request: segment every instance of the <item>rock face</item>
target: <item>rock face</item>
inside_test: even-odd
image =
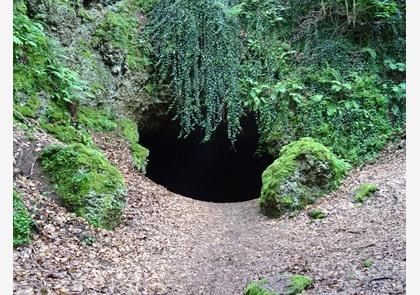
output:
[[[349,166],[343,161],[339,159],[323,145],[315,141],[311,138],[306,137],[300,139],[285,146],[281,150],[280,157],[273,162],[262,174],[262,180],[263,184],[260,199],[260,207],[263,213],[270,216],[279,216],[289,212],[295,212],[312,203],[319,197],[336,188],[339,184]]]
[[[138,121],[143,121],[143,116],[156,101],[149,93],[151,87],[148,83],[149,77],[146,68],[148,64],[147,52],[144,48],[141,31],[145,24],[142,5],[133,4],[133,0],[21,0],[19,4],[25,6],[26,13],[33,21],[44,23],[44,31],[56,44],[62,55],[61,62],[72,70],[76,71],[88,90],[89,96],[84,103],[94,107],[112,104],[116,111],[134,118]]]

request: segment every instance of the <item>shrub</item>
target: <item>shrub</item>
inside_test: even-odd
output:
[[[308,204],[313,203],[315,199],[338,187],[349,166],[344,161],[340,160],[330,151],[326,147],[310,138],[302,138],[283,147],[280,152],[281,156],[272,163],[262,174],[262,180],[263,184],[259,203],[263,213],[273,216],[278,216],[287,212],[291,212],[302,209]]]
[[[69,211],[74,212],[79,216],[83,217],[91,224],[97,227],[102,227],[108,229],[113,229],[118,225],[125,203],[126,189],[124,180],[118,169],[111,165],[103,154],[99,151],[81,144],[73,144],[68,146],[56,145],[50,145],[43,150],[42,157],[42,165],[43,169],[51,179],[55,189],[59,195],[63,204]]]
[[[33,227],[34,223],[30,216],[28,211],[21,199],[17,191],[13,189],[13,247],[17,247],[28,243],[32,240],[30,236],[32,227]]]
[[[358,187],[358,188],[353,198],[353,201],[356,203],[363,203],[377,191],[377,187],[375,184],[369,183],[365,183]]]

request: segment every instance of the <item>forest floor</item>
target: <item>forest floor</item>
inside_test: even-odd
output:
[[[95,136],[95,141],[108,157],[124,174],[129,194],[121,225],[113,231],[92,228],[79,218],[60,207],[48,192],[47,182],[39,172],[37,157],[42,146],[51,141],[48,135],[35,133],[28,139],[22,130],[15,129],[14,136],[15,170],[15,186],[21,191],[23,200],[34,216],[37,227],[32,243],[14,250],[14,294],[182,294],[241,295],[247,283],[260,277],[277,273],[296,273],[312,276],[315,285],[304,294],[405,294],[405,267],[406,263],[405,226],[405,142],[386,149],[374,163],[351,171],[339,190],[319,200],[293,218],[270,219],[260,214],[257,200],[235,203],[211,203],[194,200],[172,193],[136,171],[132,165],[128,143],[101,135]],[[365,182],[378,184],[379,191],[362,205],[352,203],[352,195],[358,185]],[[306,212],[312,208],[319,208],[328,214],[325,219],[311,221]],[[373,261],[372,267],[364,267],[363,262],[369,259]]]

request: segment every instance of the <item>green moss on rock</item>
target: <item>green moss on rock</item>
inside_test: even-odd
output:
[[[84,106],[80,106],[77,116],[78,122],[85,126],[87,128],[92,130],[96,132],[107,131],[112,131],[116,129],[117,125],[114,115],[110,111],[103,109],[97,109]]]
[[[41,123],[42,128],[48,132],[52,134],[58,139],[66,143],[83,143],[87,145],[93,144],[92,138],[88,133],[83,130],[80,130],[71,125],[65,126],[67,125],[61,125],[46,123]]]
[[[286,294],[290,295],[299,294],[301,293],[307,288],[313,284],[313,281],[311,277],[300,275],[293,275],[291,278],[291,284],[287,287],[287,291]]]
[[[74,212],[79,216],[84,217],[91,225],[108,229],[113,229],[118,225],[125,203],[126,190],[124,178],[116,167],[112,166],[103,154],[98,150],[79,144],[73,144],[68,146],[56,145],[51,145],[44,149],[42,155],[42,165],[43,169],[51,179],[58,194],[63,204],[69,211]]]
[[[49,102],[46,110],[43,117],[41,119],[42,122],[46,122],[54,124],[60,124],[67,125],[71,123],[71,117],[64,103],[65,102],[57,102],[50,100]]]
[[[363,203],[377,191],[377,187],[375,184],[369,183],[364,183],[358,188],[353,198],[353,199],[355,203]]]
[[[123,118],[119,120],[119,124],[122,130],[123,134],[124,137],[131,143],[137,143],[139,140],[139,135],[138,131],[137,124],[131,120],[127,118]]]
[[[64,102],[57,102],[50,100],[46,110],[42,117],[41,116],[40,124],[43,129],[49,133],[53,135],[58,139],[66,143],[82,143],[86,145],[93,145],[93,141],[91,137],[87,131],[82,128],[81,129],[82,125],[77,128],[74,125],[74,121],[71,116]]]
[[[111,11],[107,13],[101,22],[97,26],[93,36],[93,45],[101,51],[105,63],[113,67],[114,74],[121,72],[122,69],[116,69],[119,67],[123,67],[127,66],[131,71],[139,71],[144,70],[145,66],[149,64],[147,57],[143,54],[140,42],[139,41],[140,21],[133,12],[133,10],[125,9],[123,5],[116,11]]]
[[[127,118],[123,118],[119,120],[119,125],[122,130],[123,136],[129,141],[132,153],[134,166],[140,171],[144,173],[146,172],[147,162],[147,158],[149,154],[149,150],[139,144],[139,136],[137,124],[131,120]]]
[[[261,279],[261,280],[248,284],[244,292],[244,295],[277,295],[280,293],[276,293],[267,289],[266,288],[269,282],[268,281],[266,278]]]
[[[308,212],[308,216],[312,219],[322,219],[326,217],[326,215],[322,210],[318,209],[314,209],[309,211]]]
[[[41,100],[36,96],[32,96],[25,102],[17,102],[14,106],[14,110],[18,112],[24,116],[25,117],[36,118],[38,114],[38,112],[41,106]]]
[[[287,212],[293,212],[301,209],[313,202],[319,197],[338,187],[349,165],[338,158],[322,144],[315,141],[311,138],[306,137],[285,146],[281,149],[280,157],[273,162],[262,174],[262,180],[263,184],[260,199],[260,207],[263,213],[272,216],[279,216]]]
[[[147,158],[149,155],[149,150],[146,148],[140,145],[140,144],[135,143],[131,145],[131,147],[133,158],[134,165],[138,170],[143,172],[144,173],[146,172],[147,162],[148,164]]]
[[[30,236],[32,227],[33,227],[34,223],[30,216],[28,211],[21,199],[18,192],[15,190],[13,190],[13,246],[16,247],[29,243],[31,240]]]

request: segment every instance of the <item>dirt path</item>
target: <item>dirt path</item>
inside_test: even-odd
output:
[[[124,172],[129,190],[129,197],[122,224],[113,232],[93,229],[82,220],[64,210],[39,193],[40,184],[21,171],[16,174],[15,182],[24,194],[24,201],[35,214],[39,232],[32,244],[14,251],[14,286],[16,294],[97,294],[241,294],[247,283],[262,276],[280,272],[297,273],[309,275],[315,279],[315,286],[304,294],[405,294],[405,148],[385,152],[377,162],[351,174],[339,190],[311,206],[323,209],[329,215],[323,220],[310,222],[305,209],[295,218],[268,219],[259,213],[257,200],[239,203],[217,204],[197,201],[174,194],[134,171],[130,161],[128,148],[121,142],[98,137],[96,141],[109,157]],[[351,194],[359,184],[368,181],[379,185],[379,192],[362,206],[357,206],[351,202]],[[375,262],[371,268],[363,268],[362,261],[370,258]],[[16,140],[21,147],[24,140],[17,133]],[[96,241],[90,246],[85,243],[89,236]]]

